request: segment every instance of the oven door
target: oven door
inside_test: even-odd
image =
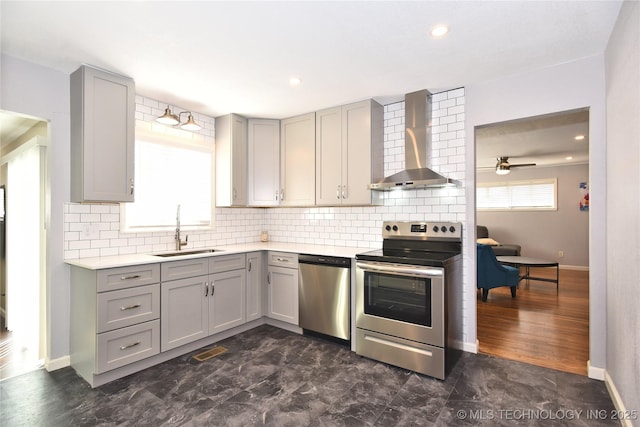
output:
[[[356,327],[367,330],[436,346],[444,347],[444,268],[365,261],[356,261]]]

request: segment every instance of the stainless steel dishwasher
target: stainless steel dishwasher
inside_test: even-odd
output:
[[[350,340],[350,270],[351,260],[347,258],[300,254],[298,258],[299,262],[299,325],[302,329],[319,333],[344,340]]]

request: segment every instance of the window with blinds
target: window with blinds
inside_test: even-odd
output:
[[[476,205],[478,210],[557,210],[557,179],[544,179],[542,180],[514,181],[502,182],[478,183],[476,187]]]
[[[122,204],[121,219],[125,230],[131,232],[176,229],[177,206],[180,205],[180,222],[182,228],[191,229],[211,228],[213,221],[213,144],[200,144],[165,135],[157,135],[137,132],[135,144],[135,175],[136,189],[135,202]]]

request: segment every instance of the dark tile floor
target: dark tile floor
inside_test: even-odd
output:
[[[92,390],[70,367],[49,373],[41,370],[0,382],[0,423],[3,427],[16,426],[144,425],[233,426],[360,426],[497,425],[618,425],[604,416],[614,409],[604,383],[580,376],[482,355],[463,353],[445,382],[363,358],[340,345],[267,326],[262,326],[219,343],[229,351],[205,362],[196,362],[189,354]]]

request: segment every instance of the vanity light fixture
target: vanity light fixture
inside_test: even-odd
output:
[[[183,130],[196,131],[202,128],[195,122],[191,112],[189,111],[185,111],[181,112],[177,115],[173,113],[168,105],[163,115],[155,119],[158,122],[167,125],[176,126],[180,126]],[[182,123],[180,118],[182,114],[188,114],[186,122]]]

